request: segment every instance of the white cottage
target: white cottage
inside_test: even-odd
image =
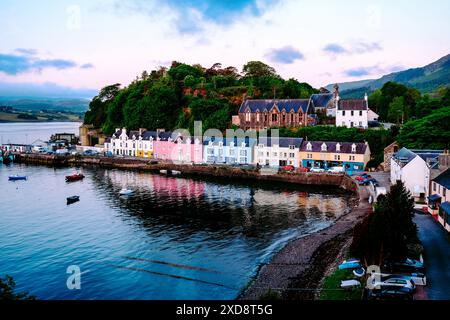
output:
[[[438,159],[442,151],[432,150],[410,150],[406,148],[402,148],[391,157],[391,175],[390,179],[392,184],[395,184],[397,180],[401,180],[405,185],[405,186],[411,193],[417,203],[425,203],[429,193],[431,170],[438,166]]]
[[[369,111],[368,102],[368,98],[367,93],[363,99],[340,99],[339,96],[336,99],[336,126],[342,126],[350,128],[355,127],[364,128],[364,129],[368,128],[368,115]]]

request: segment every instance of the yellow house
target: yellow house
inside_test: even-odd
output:
[[[368,143],[336,142],[312,141],[304,141],[299,151],[299,155],[302,167],[327,169],[333,167],[343,167],[346,172],[350,174],[355,171],[363,171],[370,159],[370,149]]]

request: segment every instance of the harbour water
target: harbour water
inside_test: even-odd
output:
[[[0,123],[0,143],[3,144],[9,143],[26,144],[30,144],[39,139],[42,140],[47,141],[53,133],[72,133],[79,134],[79,127],[82,123],[74,122],[38,122],[30,123],[18,122],[16,123]]]
[[[312,233],[331,225],[348,207],[348,195],[329,189],[290,187],[282,184],[240,183],[173,177],[156,174],[94,168],[81,169],[86,177],[83,181],[65,183],[65,177],[75,169],[13,164],[0,166],[0,278],[10,274],[16,281],[18,291],[28,291],[39,299],[234,299],[257,272],[258,268],[291,239]],[[70,265],[81,269],[81,289],[70,290],[67,286],[67,269]],[[27,175],[27,181],[8,182],[8,175]],[[134,194],[128,197],[119,197],[119,191],[124,187],[134,190]],[[70,205],[66,205],[66,197],[80,195],[80,201]]]

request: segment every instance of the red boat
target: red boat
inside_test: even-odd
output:
[[[85,177],[83,174],[79,173],[75,173],[71,175],[65,177],[67,182],[71,182],[81,180]]]

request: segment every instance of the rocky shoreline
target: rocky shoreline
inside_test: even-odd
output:
[[[342,248],[348,246],[354,226],[370,213],[373,207],[367,202],[368,194],[365,188],[358,188],[358,195],[353,201],[354,206],[351,212],[342,216],[331,226],[319,232],[294,240],[289,243],[274,256],[271,261],[262,267],[252,283],[238,298],[244,300],[252,300],[259,299],[270,291],[277,292],[282,299],[312,300],[318,297],[317,293],[326,274],[330,268],[342,254]]]

